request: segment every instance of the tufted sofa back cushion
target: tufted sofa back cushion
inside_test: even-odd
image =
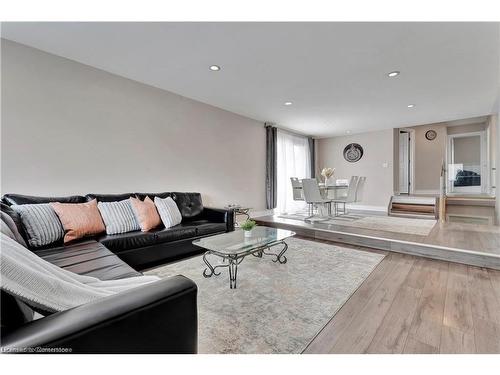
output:
[[[138,198],[143,202],[147,195],[148,197],[149,195],[150,199],[154,200],[154,197],[158,197],[159,198],[164,199],[173,195],[172,194],[171,192],[159,192],[157,193],[134,193],[137,197]]]
[[[66,203],[82,203],[86,202],[86,198],[82,196],[77,195],[64,197],[46,197],[34,196],[15,194],[5,194],[2,199],[3,202],[10,206],[16,204],[14,205],[35,204],[42,204],[55,202]]]
[[[200,193],[187,192],[172,192],[171,195],[173,199],[177,204],[183,218],[183,220],[190,220],[201,214],[203,210],[202,198]]]
[[[85,196],[87,202],[89,202],[95,199],[99,202],[116,202],[129,199],[131,196],[135,198],[135,193],[131,193],[109,194],[100,194],[90,193]]]

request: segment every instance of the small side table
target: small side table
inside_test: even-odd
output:
[[[250,218],[249,211],[252,209],[249,207],[245,207],[234,205],[232,206],[227,206],[223,208],[228,209],[234,210],[233,211],[233,220],[235,227],[239,227],[239,225],[237,222],[237,216],[242,216],[240,215],[246,216],[247,220],[251,219]]]

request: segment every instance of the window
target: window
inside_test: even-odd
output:
[[[277,213],[289,213],[298,211],[305,208],[305,203],[302,201],[295,201],[293,198],[293,192],[290,177],[296,177],[300,179],[311,177],[311,156],[307,137],[293,134],[282,130],[278,130],[277,135]]]

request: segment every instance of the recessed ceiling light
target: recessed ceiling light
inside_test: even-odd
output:
[[[395,77],[399,75],[401,73],[398,71],[391,71],[393,72],[389,72],[387,75],[390,77]]]
[[[220,66],[216,65],[212,65],[208,68],[212,71],[217,71],[221,70]]]
[[[293,103],[289,101],[288,101],[283,104],[286,106],[291,106]]]
[[[413,108],[416,106],[414,104],[410,104],[406,106],[409,108]]]

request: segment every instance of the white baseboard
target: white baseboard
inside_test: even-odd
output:
[[[274,215],[274,209],[267,209],[269,210],[265,210],[255,211],[251,210],[249,213],[252,218],[257,217],[267,216],[271,216]]]
[[[370,211],[387,212],[387,206],[383,206],[365,205],[352,204],[348,204],[346,205],[347,209],[360,210],[366,211]]]
[[[369,211],[386,212],[387,214],[387,207],[382,206],[366,205],[350,204],[346,204],[346,208],[349,209],[356,210]],[[275,209],[271,209],[267,210],[251,211],[249,213],[252,218],[266,216],[272,216],[276,214]]]

